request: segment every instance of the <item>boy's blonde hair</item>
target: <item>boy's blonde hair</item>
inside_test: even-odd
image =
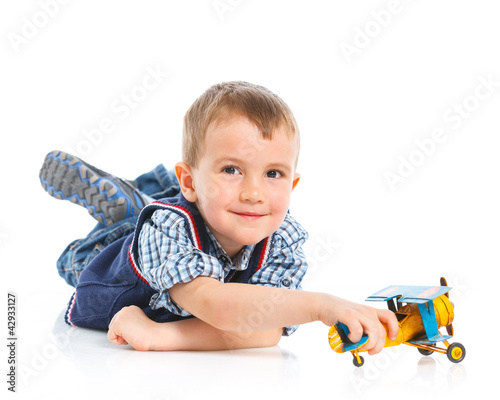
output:
[[[184,118],[182,152],[183,161],[192,167],[196,167],[203,147],[207,129],[211,123],[227,121],[238,115],[246,117],[258,127],[264,139],[272,140],[273,130],[284,127],[290,138],[296,138],[299,143],[299,131],[294,117],[290,109],[284,101],[265,87],[241,81],[232,81],[213,85],[202,94],[191,106],[186,113]]]

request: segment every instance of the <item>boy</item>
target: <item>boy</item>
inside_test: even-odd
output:
[[[66,314],[66,321],[73,325],[108,330],[108,338],[115,344],[129,344],[137,350],[208,350],[271,346],[278,343],[282,335],[289,335],[301,324],[319,320],[329,326],[340,321],[347,325],[353,342],[359,341],[364,331],[371,338],[364,347],[373,355],[382,349],[387,332],[392,339],[397,336],[398,327],[394,313],[352,303],[328,294],[301,291],[300,284],[307,267],[301,246],[308,234],[288,213],[290,196],[301,178],[296,171],[299,148],[299,132],[291,111],[280,98],[263,87],[243,82],[226,82],[211,87],[192,104],[184,119],[183,138],[183,161],[175,165],[175,177],[161,166],[131,182],[119,179],[64,153],[54,152],[47,156],[40,174],[43,186],[52,196],[73,201],[87,208],[100,223],[87,238],[70,244],[58,261],[59,272],[76,288]]]

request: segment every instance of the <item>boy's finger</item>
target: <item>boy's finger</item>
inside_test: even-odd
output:
[[[360,323],[356,320],[352,320],[344,324],[348,327],[350,334],[349,332],[348,338],[354,343],[356,343],[360,341],[362,337],[363,333],[363,328]]]
[[[128,344],[128,343],[123,337],[118,334],[112,329],[110,329],[107,336],[110,341],[115,344],[120,345]]]
[[[379,353],[383,348],[385,344],[386,332],[384,328],[380,323],[379,325],[376,329],[376,333],[373,333],[370,337],[371,340],[373,337],[373,347],[369,350],[368,354],[373,355]]]
[[[108,340],[109,340],[114,343],[115,343],[117,336],[113,329],[110,327],[107,334]]]
[[[374,354],[374,352],[379,352],[378,348],[381,347],[379,343],[381,334],[380,329],[383,330],[382,326],[378,326],[372,323],[367,323],[365,326],[364,332],[369,338],[368,342],[363,346],[362,345],[362,350],[369,351],[369,354]],[[385,337],[385,330],[383,333]]]
[[[123,338],[124,337],[118,336],[116,341],[115,343],[119,345],[126,345],[129,343]]]
[[[109,325],[107,336],[110,341],[115,344],[123,344],[119,342],[121,338],[122,341],[123,339],[120,335],[119,331],[117,329],[115,321],[116,319],[116,315],[115,315]]]
[[[379,318],[381,322],[385,324],[387,328],[387,335],[391,340],[395,340],[396,339],[399,332],[399,325],[397,319],[395,315],[392,311],[386,310],[382,310],[379,314]]]

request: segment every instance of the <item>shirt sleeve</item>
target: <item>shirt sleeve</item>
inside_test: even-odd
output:
[[[307,232],[288,214],[283,224],[275,233],[272,238],[272,248],[268,257],[265,263],[251,278],[249,283],[266,286],[296,290],[302,290],[301,282],[307,270],[307,263],[302,244],[307,240],[308,236]],[[285,327],[283,336],[290,336],[298,327],[298,325]]]
[[[223,282],[223,269],[218,259],[203,252],[194,245],[188,233],[184,218],[176,214],[163,210],[157,210],[143,226],[139,234],[138,247],[139,262],[141,270],[151,287],[157,291],[151,300],[150,306],[154,309],[163,307],[175,314],[182,316],[192,315],[175,303],[171,298],[168,290],[177,283],[187,283],[199,276],[211,277]]]

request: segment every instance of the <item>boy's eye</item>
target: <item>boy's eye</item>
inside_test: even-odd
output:
[[[281,177],[282,175],[279,171],[273,170],[266,172],[266,177],[275,179]]]
[[[224,167],[222,171],[228,174],[234,175],[239,173],[238,169],[235,167],[230,166],[228,167]]]

